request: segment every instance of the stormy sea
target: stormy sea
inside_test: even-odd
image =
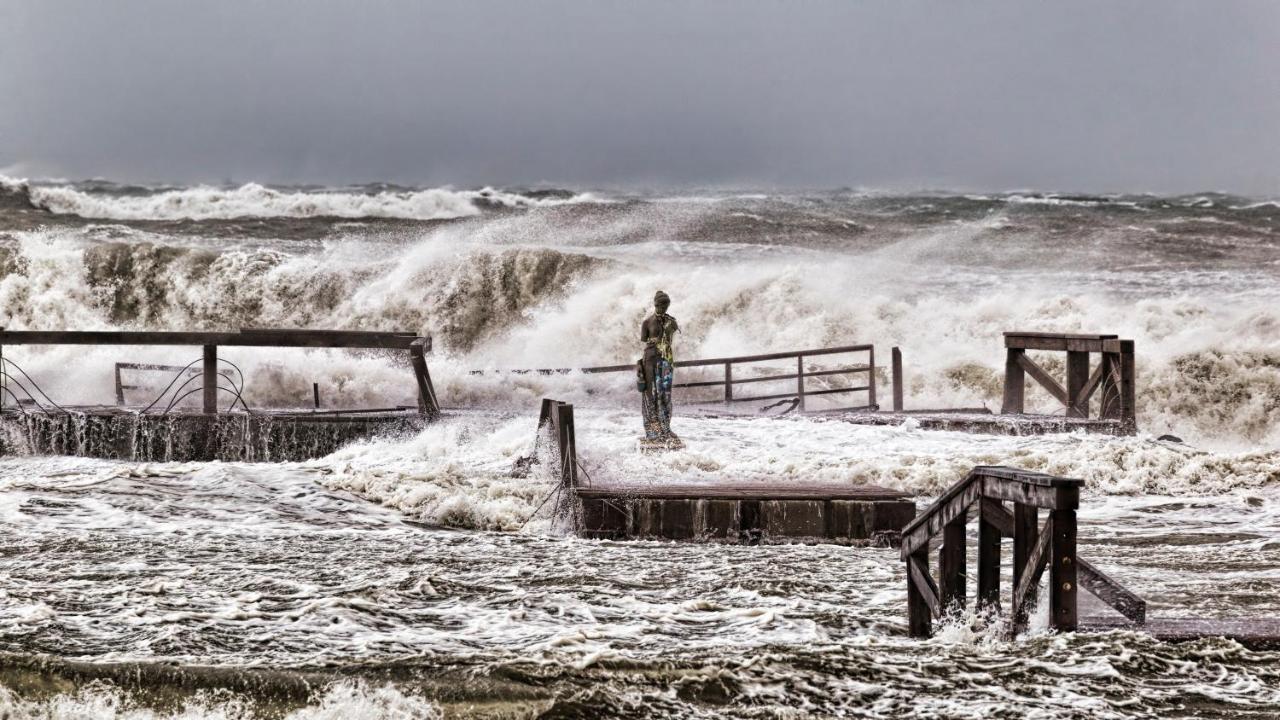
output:
[[[547,469],[516,478],[512,465],[532,452],[541,397],[575,403],[580,462],[589,474],[636,483],[724,478],[881,485],[913,492],[921,507],[977,464],[1002,464],[1082,479],[1080,552],[1148,601],[1150,617],[1277,617],[1280,605],[1280,202],[1210,193],[1184,196],[925,192],[511,188],[152,186],[10,179],[0,180],[0,324],[9,329],[219,330],[253,326],[412,331],[433,336],[430,369],[446,416],[417,433],[359,441],[320,459],[293,463],[135,463],[71,457],[0,457],[0,718],[829,718],[1264,718],[1280,716],[1280,655],[1217,639],[1165,644],[1139,632],[1055,633],[1039,606],[1025,635],[1009,640],[1003,618],[966,614],[923,641],[905,634],[906,580],[896,549],[818,544],[736,545],[576,539],[546,501],[557,483]],[[503,372],[631,363],[639,356],[638,329],[658,288],[671,295],[680,360],[864,343],[903,348],[907,407],[1000,407],[1004,330],[1113,333],[1136,341],[1138,436],[996,436],[852,425],[814,416],[725,417],[699,410],[707,396],[677,392],[674,426],[686,449],[640,456],[639,401],[632,376]],[[386,352],[225,348],[242,372],[248,407],[310,407],[314,382],[331,408],[413,404],[416,392],[406,359]],[[188,364],[197,348],[4,347],[51,399],[63,404],[115,404],[114,362]],[[141,372],[128,388],[129,404],[146,405],[170,378]],[[1031,394],[1029,411],[1062,412],[1049,394]]]

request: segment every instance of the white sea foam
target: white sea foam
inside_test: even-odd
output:
[[[123,195],[88,192],[64,185],[24,185],[12,187],[27,190],[32,204],[55,213],[89,218],[119,220],[195,220],[284,217],[395,218],[423,220],[452,219],[481,214],[480,203],[517,208],[591,201],[596,197],[587,194],[566,198],[539,198],[488,188],[477,190],[459,190],[444,188],[368,193],[363,192],[279,190],[252,183],[233,188],[203,186],[138,195]]]

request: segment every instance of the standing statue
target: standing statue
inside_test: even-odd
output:
[[[673,337],[679,330],[677,321],[667,313],[671,300],[665,292],[659,291],[654,296],[655,312],[643,321],[641,327],[641,340],[645,347],[638,371],[638,383],[642,397],[642,410],[645,434],[642,446],[647,449],[665,448],[676,449],[683,447],[683,442],[671,431],[672,402],[671,398],[674,368]]]

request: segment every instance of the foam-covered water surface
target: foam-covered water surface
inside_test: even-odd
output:
[[[573,401],[585,482],[871,483],[906,490],[923,504],[978,464],[1001,464],[1083,479],[1079,553],[1149,601],[1152,617],[1280,616],[1280,298],[1279,207],[1264,199],[1223,196],[891,195],[872,193],[593,193],[552,189],[160,187],[0,181],[0,310],[9,329],[218,329],[242,326],[411,330],[434,336],[431,370],[446,416],[418,433],[369,439],[310,462],[153,464],[42,457],[0,457],[0,716],[20,718],[641,717],[1267,717],[1280,715],[1280,656],[1220,640],[1167,644],[1138,633],[1051,634],[1039,607],[1028,634],[1011,642],[1000,618],[962,617],[925,642],[905,637],[905,577],[895,550],[817,545],[738,546],[578,540],[565,532],[547,463],[518,478],[511,468],[533,452],[538,399]],[[638,355],[637,326],[658,286],[673,296],[679,357],[692,358],[870,342],[905,352],[908,407],[999,406],[1003,330],[1116,332],[1137,342],[1140,435],[1122,439],[1080,434],[1009,437],[853,425],[828,417],[720,417],[690,404],[715,395],[679,394],[676,422],[685,450],[642,456],[637,398],[630,375],[504,373],[504,369],[628,363]],[[249,406],[306,407],[317,382],[326,408],[413,404],[415,391],[406,358],[392,353],[221,348],[243,370]],[[4,347],[58,402],[113,403],[116,361],[184,364],[197,358],[184,348]],[[145,371],[128,376],[127,402],[149,403],[170,377]],[[1057,411],[1048,396],[1029,395],[1032,409]],[[715,368],[681,376],[716,379]]]

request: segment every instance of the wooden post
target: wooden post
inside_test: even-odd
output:
[[[557,403],[554,409],[556,419],[557,443],[560,451],[561,469],[561,483],[568,488],[574,488],[578,486],[577,477],[576,444],[573,415],[573,405],[565,403]]]
[[[419,338],[410,345],[410,354],[416,382],[418,389],[418,403],[420,413],[431,418],[439,417],[439,408],[425,359],[425,350],[429,341],[425,338]]]
[[[804,412],[806,408],[805,399],[804,376],[804,369],[803,356],[797,356],[797,361],[798,365],[797,376],[798,408],[800,412]]]
[[[218,379],[217,368],[217,345],[203,345],[203,414],[217,414]]]
[[[733,399],[733,382],[732,363],[726,362],[724,365],[724,378],[725,382],[724,399],[725,403],[730,403]]]
[[[114,369],[115,389],[117,405],[119,406],[123,406],[125,401],[121,370],[121,363],[116,362]]]
[[[931,610],[923,594],[918,588],[912,578],[912,561],[923,562],[927,568],[928,560],[928,549],[927,543],[906,560],[906,574],[908,593],[908,620],[910,636],[918,638],[926,638],[932,635],[932,619]]]
[[[939,552],[941,602],[944,608],[962,610],[966,604],[966,516],[962,514],[944,527],[943,543]]]
[[[1121,419],[1129,432],[1136,432],[1136,373],[1134,345],[1133,340],[1120,340],[1119,367],[1120,381]]]
[[[318,382],[313,382],[313,406],[317,411],[320,407],[320,400],[319,387]]]
[[[1105,419],[1115,419],[1120,417],[1120,400],[1117,386],[1114,379],[1119,369],[1119,361],[1118,354],[1104,351],[1101,356],[1101,377],[1097,393],[1099,399],[1099,417]]]
[[[978,575],[977,604],[980,609],[992,609],[998,613],[1000,609],[1000,566],[1001,536],[998,523],[990,514],[986,503],[979,502]]]
[[[1038,510],[1036,506],[1023,503],[1015,503],[1014,512],[1013,585],[1014,589],[1018,588],[1024,574],[1030,572],[1034,572],[1034,568],[1027,567],[1028,560],[1039,538]],[[1027,603],[1028,607],[1034,607],[1035,601],[1034,589]],[[1025,618],[1015,618],[1015,623],[1022,623]]]
[[[869,367],[868,390],[868,404],[873,410],[878,409],[877,396],[877,387],[874,345],[868,348],[868,363]]]
[[[1076,547],[1076,511],[1072,509],[1051,510],[1053,536],[1049,564],[1050,626],[1059,631],[1075,631],[1078,625]]]
[[[1077,405],[1076,398],[1088,382],[1090,353],[1082,351],[1067,351],[1067,377],[1066,388],[1068,401],[1067,406],[1067,417],[1087,418],[1089,413],[1088,404]]]
[[[904,403],[903,370],[901,349],[896,346],[891,349],[892,377],[893,412],[902,412]]]
[[[1024,355],[1024,350],[1010,347],[1007,351],[1004,391],[1001,414],[1020,414],[1024,412],[1025,383],[1025,372],[1019,360]]]

